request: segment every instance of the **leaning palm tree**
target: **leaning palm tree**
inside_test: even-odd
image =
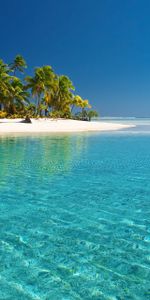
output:
[[[75,106],[80,108],[82,109],[82,113],[85,109],[86,108],[91,108],[91,105],[90,105],[88,100],[85,100],[80,97],[82,96],[76,95],[75,95],[72,100],[72,104],[71,102],[72,106],[71,111],[72,113],[73,109]]]
[[[10,70],[14,72],[14,77],[16,73],[16,71],[22,72],[20,73],[24,73],[24,69],[28,67],[27,66],[26,62],[22,56],[21,55],[17,55],[14,60],[13,63],[10,64],[9,67],[10,65]]]
[[[6,65],[1,59],[0,61],[0,109],[2,109],[2,105],[3,106],[6,99],[9,93],[10,81],[9,83],[10,79],[9,70],[7,63]]]
[[[4,103],[3,101],[4,109],[8,114],[13,114],[19,111],[23,111],[25,107],[26,104],[29,103],[28,97],[29,95],[27,91],[25,91],[24,87],[20,79],[19,79],[15,77],[10,77],[10,79],[8,83],[8,90],[6,95],[4,98]]]

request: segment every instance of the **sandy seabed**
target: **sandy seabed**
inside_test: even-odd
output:
[[[133,127],[133,125],[128,125],[115,123],[111,123],[91,121],[92,122],[84,121],[60,119],[31,119],[32,123],[21,123],[22,119],[1,119],[0,122],[0,134],[9,133],[36,133],[41,132],[45,133],[62,132],[78,132],[99,131],[113,131]]]

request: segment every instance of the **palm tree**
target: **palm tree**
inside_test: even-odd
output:
[[[24,87],[20,79],[15,77],[10,77],[8,84],[8,90],[7,94],[4,98],[4,108],[9,114],[13,114],[19,111],[23,111],[25,107],[26,104],[29,103],[28,97],[29,95],[27,91],[25,91]]]
[[[51,67],[52,66],[45,66],[43,67],[42,68],[42,75],[45,87],[44,93],[43,96],[41,103],[43,108],[42,110],[45,110],[45,115],[47,115],[49,107],[50,108],[51,108],[55,93],[56,93],[58,84],[58,80],[57,75],[56,75]]]
[[[6,65],[1,59],[0,61],[0,109],[2,109],[2,105],[3,105],[9,92],[9,82],[10,78],[9,71],[7,63]]]
[[[44,93],[45,88],[44,83],[40,75],[39,74],[39,68],[37,68],[35,69],[35,73],[34,77],[29,76],[24,79],[27,81],[27,85],[26,87],[27,89],[31,89],[31,92],[32,96],[36,98],[37,110],[37,114],[39,111],[40,100],[42,93]]]
[[[72,91],[74,90],[74,87],[71,81],[68,76],[62,75],[57,77],[57,86],[54,97],[53,98],[52,104],[52,108],[57,111],[60,111],[65,113],[70,112],[70,105],[72,101],[73,97]]]
[[[31,92],[32,96],[36,98],[37,106],[37,114],[41,114],[41,108],[40,110],[42,100],[42,103],[44,98],[44,101],[47,106],[50,105],[52,95],[54,94],[55,81],[55,77],[56,77],[51,67],[49,66],[43,66],[45,67],[37,68],[35,69],[35,73],[33,77],[30,76],[26,77],[27,86],[26,87],[27,89],[31,89]]]
[[[18,110],[23,110],[25,105],[28,101],[28,94],[24,89],[24,87],[20,79],[14,76],[12,76],[9,74],[10,70],[9,66],[6,64],[1,60],[0,61],[0,106],[1,109],[3,105],[4,110],[10,114],[12,114],[16,112]]]
[[[82,113],[84,109],[87,108],[91,108],[91,105],[90,105],[88,100],[85,100],[80,97],[82,96],[76,95],[75,95],[72,100],[71,105],[72,103],[71,113],[73,110],[74,106],[82,108]]]
[[[10,64],[10,71],[11,69],[14,73],[14,77],[16,73],[16,71],[22,72],[20,73],[24,73],[24,69],[28,67],[27,66],[26,62],[22,56],[21,55],[17,55],[14,60],[13,63]]]

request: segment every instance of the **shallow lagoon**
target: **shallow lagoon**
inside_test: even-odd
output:
[[[92,133],[43,136],[28,136],[0,137],[0,144],[0,292],[0,299],[69,300],[85,299],[90,300],[119,300],[134,299],[141,300],[150,299],[150,161],[150,135],[146,133],[141,135],[134,131],[102,134]]]

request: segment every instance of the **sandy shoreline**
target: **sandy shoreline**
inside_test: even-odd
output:
[[[20,123],[21,119],[1,119],[0,122],[0,134],[9,133],[36,133],[41,132],[45,133],[60,132],[78,132],[99,131],[113,131],[127,128],[134,127],[133,125],[118,124],[112,123],[100,122],[90,121],[92,122],[73,120],[69,120],[59,119],[55,120],[49,119],[37,119],[39,120],[32,119],[32,124]]]

